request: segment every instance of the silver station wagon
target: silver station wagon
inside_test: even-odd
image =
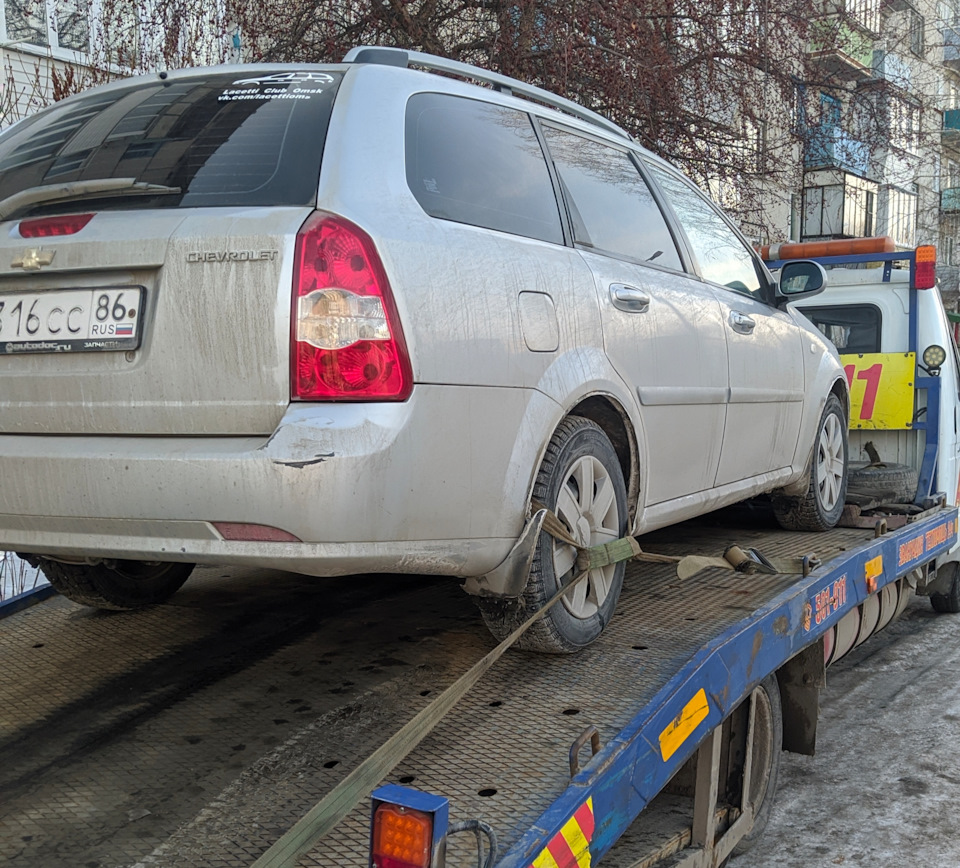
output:
[[[577,549],[540,530],[546,506],[582,547],[636,535],[766,492],[789,529],[824,529],[837,521],[844,502],[848,393],[836,352],[787,302],[822,289],[823,271],[814,263],[791,263],[776,282],[732,223],[680,173],[639,146],[615,124],[562,98],[479,69],[412,52],[354,49],[341,64],[216,67],[121,80],[65,100],[9,128],[0,141],[0,546],[39,564],[58,591],[91,607],[123,609],[160,602],[178,590],[196,564],[262,565],[320,577],[390,571],[459,578],[495,634],[503,637],[574,575]],[[623,563],[594,570],[523,637],[526,648],[573,651],[595,639],[614,612],[624,572]]]

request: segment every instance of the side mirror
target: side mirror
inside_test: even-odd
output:
[[[811,260],[795,260],[786,262],[779,270],[778,298],[782,303],[812,296],[822,292],[826,287],[828,282],[827,273],[819,263]]]

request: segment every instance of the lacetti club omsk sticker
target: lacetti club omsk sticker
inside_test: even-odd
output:
[[[226,102],[258,99],[267,100],[310,100],[313,96],[323,93],[335,80],[330,74],[311,71],[287,72],[242,79],[233,82],[233,86],[224,90],[218,97],[218,101]]]

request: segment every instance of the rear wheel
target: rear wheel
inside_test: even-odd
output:
[[[560,423],[548,446],[534,486],[533,499],[553,510],[574,540],[584,547],[609,542],[625,536],[627,520],[626,488],[618,458],[609,438],[595,422],[573,415]],[[521,648],[550,653],[569,653],[591,644],[600,634],[614,613],[622,584],[625,562],[595,569],[526,631],[517,644]],[[478,602],[488,627],[501,641],[543,605],[564,585],[576,576],[577,550],[541,531],[526,587],[519,601],[480,598]]]
[[[772,497],[775,515],[782,527],[789,530],[822,531],[834,527],[839,520],[844,507],[847,487],[848,442],[845,416],[840,400],[833,394],[827,400],[818,428],[811,465],[809,488],[803,497]]]
[[[732,852],[734,856],[748,852],[760,840],[768,823],[775,796],[782,748],[782,712],[779,688],[776,676],[771,674],[754,689],[752,697],[755,707],[752,751],[748,799],[754,810],[754,823],[750,832],[737,843]]]
[[[940,570],[948,571],[949,575],[947,589],[939,593],[934,593],[929,596],[932,607],[936,612],[953,614],[960,613],[960,565],[956,562],[950,562],[943,565]]]
[[[117,610],[129,610],[165,601],[181,587],[194,568],[193,564],[151,562],[124,560],[111,561],[110,567],[104,562],[94,565],[64,563],[41,558],[38,564],[51,585],[60,593],[77,603],[102,609]]]

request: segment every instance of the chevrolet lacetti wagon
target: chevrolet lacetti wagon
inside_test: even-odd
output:
[[[195,564],[257,565],[321,576],[383,572],[447,575],[461,580],[495,634],[503,637],[574,576],[577,549],[540,529],[547,507],[582,547],[635,535],[766,492],[786,528],[823,529],[835,523],[844,505],[848,388],[835,351],[787,302],[822,289],[823,270],[808,261],[785,266],[778,284],[729,220],[678,171],[640,147],[615,124],[567,100],[474,67],[394,49],[355,49],[342,64],[217,67],[121,80],[64,100],[0,135],[0,547],[22,553],[67,597],[95,607],[125,609],[161,601],[179,589]],[[624,572],[623,563],[595,569],[523,637],[526,647],[567,652],[593,641],[614,612]]]

